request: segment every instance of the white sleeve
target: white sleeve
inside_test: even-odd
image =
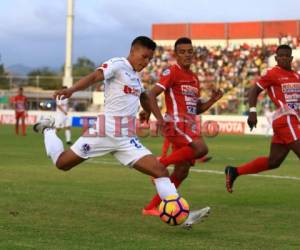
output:
[[[104,79],[106,80],[112,78],[116,73],[119,68],[119,63],[117,62],[112,61],[114,60],[109,60],[105,62],[102,65],[96,69],[97,70],[101,69],[103,71]]]

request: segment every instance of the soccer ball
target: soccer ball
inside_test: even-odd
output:
[[[159,207],[159,211],[161,220],[168,224],[173,226],[182,224],[187,218],[189,214],[189,206],[186,200],[180,196],[172,195],[173,196],[169,196],[162,200]]]

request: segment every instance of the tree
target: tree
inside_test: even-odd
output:
[[[85,57],[79,57],[73,66],[73,77],[75,78],[79,78],[84,76],[94,71],[95,69],[95,63],[93,62],[89,59]]]
[[[4,66],[3,64],[0,64],[0,89],[7,89],[9,88],[9,84],[8,73],[5,71]]]
[[[62,87],[62,75],[59,74],[46,67],[42,68],[31,71],[28,75],[28,84],[32,86],[40,87],[44,89],[58,89]]]

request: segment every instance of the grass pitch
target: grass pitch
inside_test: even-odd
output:
[[[279,169],[261,174],[296,177],[299,179],[282,179],[257,176],[243,176],[236,181],[233,195],[225,192],[225,181],[222,173],[226,164],[238,164],[249,161],[258,156],[268,154],[270,138],[257,136],[221,136],[206,139],[213,159],[208,163],[196,165],[180,189],[180,193],[188,200],[192,209],[211,206],[212,212],[205,222],[196,225],[189,231],[163,224],[158,218],[141,216],[141,209],[151,198],[154,193],[154,187],[148,177],[121,165],[110,156],[90,160],[68,172],[57,171],[45,155],[42,136],[29,132],[26,137],[16,137],[12,126],[0,126],[0,249],[51,249],[55,250],[62,249],[185,249],[300,249],[300,163],[292,152]],[[162,143],[161,138],[145,138],[142,142],[158,156]],[[74,138],[79,136],[80,130],[73,130]],[[210,174],[208,170],[215,170]],[[208,172],[197,172],[203,170]]]

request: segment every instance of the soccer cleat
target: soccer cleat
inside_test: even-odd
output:
[[[160,216],[160,214],[158,210],[159,209],[153,208],[155,209],[145,209],[145,207],[142,211],[143,216],[144,215],[159,216]]]
[[[229,193],[232,193],[233,191],[232,189],[234,182],[238,176],[237,169],[235,167],[231,166],[227,166],[225,169],[226,181],[226,188]]]
[[[50,117],[42,117],[39,122],[35,123],[33,127],[33,130],[37,133],[43,133],[44,129],[49,128],[54,128],[55,121],[54,118]]]
[[[192,225],[196,224],[204,220],[205,217],[209,217],[208,216],[210,212],[210,207],[206,207],[198,210],[190,211],[189,215],[185,222],[181,225],[184,229],[188,229],[188,230],[192,228]]]

